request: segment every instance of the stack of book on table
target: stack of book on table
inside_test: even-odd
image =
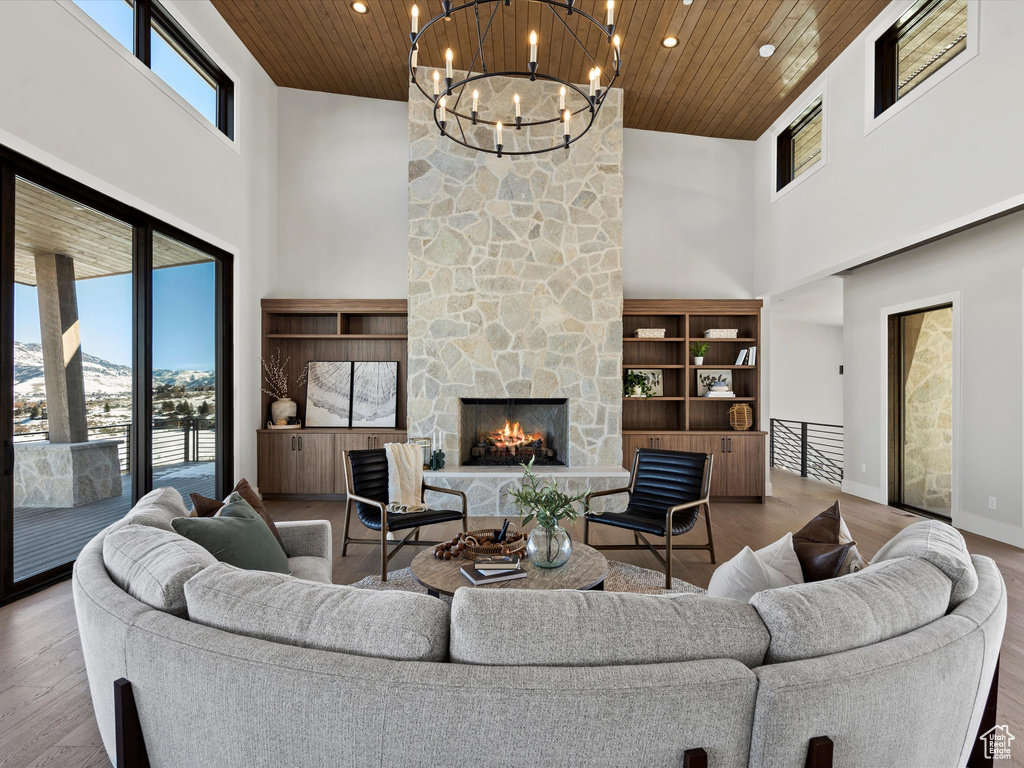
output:
[[[461,573],[474,585],[480,585],[497,583],[526,577],[527,573],[521,566],[519,557],[514,555],[505,555],[479,558],[472,563],[461,567]]]

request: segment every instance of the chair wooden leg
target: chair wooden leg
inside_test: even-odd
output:
[[[584,514],[583,521],[583,540],[584,545],[589,545],[589,522],[586,516]]]
[[[828,737],[815,737],[809,740],[807,756],[805,764],[805,768],[832,768],[833,764],[833,741]]]
[[[462,525],[463,533],[468,533],[468,513],[464,510],[462,521]]]
[[[345,557],[347,552],[347,545],[349,541],[349,534],[351,511],[352,503],[350,500],[346,500],[346,511],[343,529],[343,542],[341,550],[341,557]]]
[[[118,768],[149,768],[149,762],[134,695],[131,683],[125,677],[114,681],[114,703],[116,764]]]
[[[386,526],[382,525],[381,528],[381,579],[382,583],[387,581],[387,565],[388,561],[387,550],[387,536],[388,532]]]
[[[708,502],[704,507],[706,525],[711,562],[712,564],[716,563],[711,521],[710,520],[710,505]]]
[[[421,529],[420,528],[416,528],[414,535],[414,541],[419,541],[420,539],[420,533]]]

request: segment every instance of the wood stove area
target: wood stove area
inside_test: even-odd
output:
[[[516,398],[499,399],[461,398],[460,465],[487,467],[514,466],[534,460],[535,466],[564,466],[568,464],[568,403],[566,399]]]

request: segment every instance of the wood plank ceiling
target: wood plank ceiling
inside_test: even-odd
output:
[[[616,0],[616,30],[623,38],[622,86],[625,92],[625,127],[737,139],[755,140],[875,17],[889,0],[694,0],[690,6],[679,0]],[[401,101],[408,100],[407,64],[411,0],[365,0],[369,13],[356,14],[348,0],[211,0],[215,6],[278,86]],[[584,84],[589,66],[565,29],[540,2],[513,0],[510,8],[499,11],[484,51],[490,70],[526,69],[529,30],[536,29],[540,38],[539,69]],[[431,39],[425,39],[419,63],[442,68],[444,47],[454,49],[456,69],[471,61],[478,45],[472,13],[459,13]],[[576,6],[603,21],[605,0],[577,0]],[[437,0],[419,0],[422,20],[441,12]],[[583,38],[593,50],[608,46],[597,30]],[[769,43],[777,47],[771,58],[760,58],[758,48]],[[677,48],[665,48],[661,42],[669,34],[680,39]],[[486,3],[479,10],[485,25],[491,9]]]
[[[31,286],[36,285],[35,256],[55,253],[74,258],[76,280],[132,273],[133,229],[127,224],[22,179],[17,178],[15,188],[15,282]],[[207,262],[211,259],[195,249],[159,234],[154,234],[153,263],[155,269]]]

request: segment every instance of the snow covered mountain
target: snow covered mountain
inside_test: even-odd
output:
[[[132,384],[132,372],[130,367],[111,363],[83,352],[83,367],[86,395],[130,395]],[[44,393],[45,385],[41,344],[16,342],[14,346],[15,393],[24,396]],[[178,370],[154,369],[154,386],[164,385],[183,386],[189,391],[212,386],[215,382],[215,375],[213,371]]]

